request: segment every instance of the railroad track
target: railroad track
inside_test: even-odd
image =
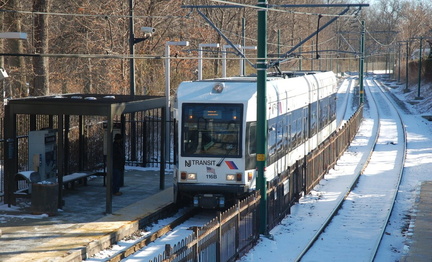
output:
[[[299,252],[294,261],[307,260],[318,257],[324,261],[340,261],[344,260],[357,261],[373,261],[377,252],[395,202],[403,170],[406,152],[406,135],[402,120],[394,103],[386,96],[378,81],[367,79],[366,83],[367,95],[371,118],[375,119],[374,128],[378,137],[372,136],[370,141],[374,141],[369,154],[364,154],[363,158],[367,156],[368,161],[362,162],[363,168],[354,179],[352,184],[339,200],[337,204],[310,240]]]
[[[396,111],[389,99],[387,99],[377,82],[367,79],[368,108],[363,126],[368,126],[364,131],[360,127],[359,134],[368,140],[362,139],[351,145],[357,148],[357,164],[352,176],[347,178],[349,182],[346,191],[341,193],[332,203],[336,203],[330,212],[320,225],[308,225],[313,233],[309,234],[307,242],[298,241],[300,248],[287,252],[287,260],[292,261],[308,260],[308,256],[316,257],[314,253],[318,252],[320,258],[325,254],[329,255],[328,260],[347,259],[357,261],[351,255],[356,253],[348,248],[353,246],[361,249],[363,255],[358,258],[362,261],[368,260],[372,261],[378,249],[380,241],[391,212],[402,172],[405,155],[405,146],[403,148],[402,153],[396,153],[394,162],[403,163],[399,165],[389,164],[400,168],[397,173],[394,169],[381,172],[396,173],[395,184],[388,189],[384,189],[381,184],[377,193],[366,191],[373,188],[374,184],[373,180],[365,182],[363,178],[376,176],[371,174],[374,165],[380,165],[384,166],[382,162],[375,162],[375,159],[380,159],[379,154],[385,154],[398,145],[404,145],[405,141],[404,129],[399,116],[394,115]],[[142,260],[149,260],[154,258],[145,250],[151,250],[149,243],[162,236],[194,215],[193,213],[188,213],[162,228],[150,236],[142,237],[133,244],[109,257],[103,261],[117,261],[126,258],[136,261],[137,257]],[[355,219],[362,215],[356,215],[356,211],[373,213],[374,217],[383,216],[377,223],[366,225],[363,230],[359,227],[354,229],[373,232],[373,234],[369,234],[364,243],[346,241],[346,236],[351,232],[347,225],[354,225],[354,221],[361,225],[362,221]],[[367,200],[371,198],[383,199],[383,196],[376,197],[380,192],[384,195],[393,196],[383,202],[379,205]],[[393,132],[392,128],[402,135],[395,137],[389,137]],[[345,236],[339,233],[341,223],[345,232]],[[384,190],[392,190],[391,194],[382,192]],[[398,123],[390,121],[398,118]],[[338,232],[334,237],[331,232]],[[335,222],[338,218],[343,222]],[[318,210],[320,204],[315,206]],[[366,204],[361,203],[366,199]],[[336,230],[332,229],[336,224]],[[348,85],[351,86],[352,79]],[[336,252],[334,246],[338,247]],[[209,220],[214,216],[210,215]],[[132,255],[135,251],[138,254]],[[144,250],[139,250],[145,246]],[[156,254],[161,252],[152,252]]]
[[[183,239],[184,235],[190,234],[194,227],[200,227],[206,224],[216,216],[216,211],[208,210],[202,210],[194,208],[185,208],[180,210],[177,215],[158,222],[160,225],[146,234],[143,229],[132,236],[119,242],[112,248],[104,251],[92,258],[85,260],[89,262],[96,261],[114,262],[134,260],[138,256],[140,261],[149,261],[164,251],[165,244],[168,243],[174,244]]]

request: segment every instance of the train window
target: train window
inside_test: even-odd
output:
[[[246,144],[245,165],[246,169],[255,169],[256,167],[256,122],[247,122],[246,125],[246,139],[245,137]]]
[[[320,100],[319,105],[320,105],[319,116],[319,128],[320,130],[326,126],[328,122],[328,97],[327,97]]]
[[[309,125],[309,137],[310,137],[314,136],[317,132],[317,102],[314,102],[310,104],[309,117],[310,124]]]
[[[309,136],[308,123],[309,119],[308,121],[308,109],[307,107],[303,109],[303,118],[304,116],[303,125],[303,140],[306,141],[306,140]]]
[[[188,103],[183,105],[182,110],[182,115],[180,127],[181,129],[181,142],[180,140],[181,154],[184,156],[221,156],[240,157],[241,153],[243,106],[242,104],[202,104]]]
[[[248,155],[252,155],[256,154],[256,122],[251,122],[248,128],[247,137],[247,141]]]
[[[290,136],[291,132],[290,115],[292,114],[286,114],[285,117],[284,128],[285,126],[284,135],[284,147],[286,151],[289,151],[290,149]]]
[[[281,150],[283,143],[284,130],[283,125],[284,127],[284,121],[283,117],[279,116],[277,119],[277,149],[278,151]]]
[[[330,102],[329,100],[330,106],[330,121],[334,121],[336,118],[336,94],[332,94],[330,98]]]
[[[296,146],[300,145],[302,141],[302,136],[303,132],[302,130],[303,124],[302,111],[300,110],[296,110],[295,113],[297,121],[296,124],[297,124],[296,131]]]
[[[277,141],[276,142],[277,136],[277,125],[276,120],[275,118],[268,120],[268,135],[267,133],[268,155],[270,156],[274,155],[276,151],[276,147]]]

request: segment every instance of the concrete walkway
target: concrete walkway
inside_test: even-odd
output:
[[[415,218],[413,234],[408,255],[404,257],[401,261],[406,262],[432,262],[432,181],[422,182],[420,196],[417,208],[417,213]]]
[[[64,191],[65,206],[55,216],[39,215],[31,215],[29,200],[21,199],[16,207],[9,208],[4,204],[0,209],[0,224],[2,233],[0,239],[0,261],[81,261],[82,257],[90,256],[96,253],[137,230],[156,210],[163,211],[170,207],[173,198],[171,187],[164,190],[159,190],[159,172],[128,169],[125,173],[125,186],[121,188],[123,195],[113,197],[113,214],[105,215],[105,187],[103,187],[103,177],[94,177],[89,181],[87,186],[79,185],[72,189]],[[166,174],[166,184],[172,186],[172,174]]]

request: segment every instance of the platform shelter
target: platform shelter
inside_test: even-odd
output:
[[[104,143],[106,150],[106,181],[107,185],[111,185],[113,178],[113,167],[112,162],[114,129],[115,119],[120,119],[123,127],[122,132],[124,134],[124,128],[125,114],[132,114],[143,111],[154,109],[162,109],[161,119],[165,123],[166,100],[164,96],[143,96],[95,94],[63,94],[61,95],[21,98],[9,100],[5,106],[4,139],[5,137],[4,156],[5,190],[5,201],[9,206],[15,202],[14,194],[17,188],[15,177],[19,171],[18,158],[19,146],[17,132],[17,115],[28,115],[31,122],[35,120],[37,115],[44,115],[56,118],[56,124],[55,128],[57,133],[57,168],[56,180],[59,185],[58,196],[58,202],[59,208],[62,208],[63,199],[62,198],[62,188],[65,171],[64,165],[65,155],[64,145],[67,140],[65,133],[68,128],[68,122],[69,116],[96,116],[103,117],[106,122],[106,128],[105,130],[107,138]],[[161,162],[160,169],[160,183],[163,183],[165,174],[164,141],[165,136],[161,136],[160,157]],[[112,214],[112,187],[106,186],[106,214]],[[36,125],[30,124],[30,129],[35,131]],[[162,135],[165,131],[163,123],[162,125]]]

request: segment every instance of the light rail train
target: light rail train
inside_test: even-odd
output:
[[[175,135],[177,160],[174,175],[174,197],[176,202],[189,202],[198,207],[209,208],[224,207],[227,202],[237,199],[255,190],[257,173],[256,169],[257,77],[229,77],[229,78],[182,82],[178,88],[174,104],[174,117],[176,121]],[[267,143],[268,147],[267,164],[265,175],[267,181],[271,181],[284,172],[292,165],[315,148],[336,130],[336,78],[333,72],[313,72],[282,73],[268,76],[266,94],[268,134]]]

